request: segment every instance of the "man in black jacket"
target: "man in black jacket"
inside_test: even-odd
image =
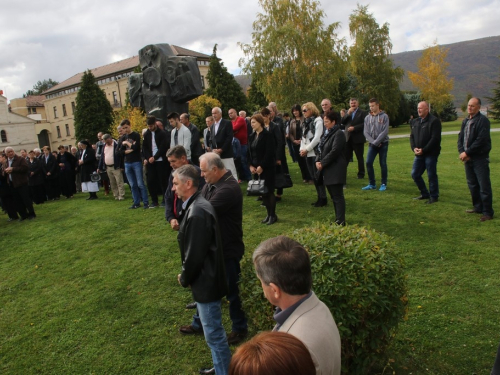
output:
[[[206,183],[202,190],[202,196],[209,201],[216,211],[219,222],[222,241],[224,258],[228,287],[227,299],[230,303],[229,310],[232,326],[231,332],[228,336],[228,342],[231,346],[239,343],[247,336],[247,320],[243,311],[239,293],[238,284],[241,271],[240,262],[244,252],[242,221],[243,197],[239,184],[225,168],[219,156],[213,153],[207,153],[200,158],[200,169]]]
[[[489,161],[489,153],[491,149],[490,124],[489,119],[480,113],[481,102],[479,98],[471,98],[468,103],[468,114],[470,115],[463,120],[457,143],[459,155],[459,157],[464,163],[467,182],[472,197],[473,209],[466,210],[467,213],[482,213],[480,221],[487,221],[492,219],[494,213],[492,205],[492,191],[490,178]]]
[[[149,206],[149,208],[155,208],[159,206],[158,201],[158,194],[163,197],[162,205],[164,205],[164,198],[168,183],[168,178],[170,174],[171,170],[166,158],[166,153],[170,144],[170,134],[158,128],[155,116],[148,116],[147,121],[148,130],[145,133],[142,148],[144,160],[143,162],[146,167],[147,184],[152,203]]]
[[[183,201],[180,227],[178,237],[182,263],[182,272],[178,276],[179,285],[190,289],[196,302],[206,341],[211,350],[214,368],[207,370],[220,375],[227,374],[231,356],[224,328],[222,324],[221,299],[227,294],[227,287],[221,239],[216,213],[211,204],[198,192],[199,174],[195,167],[190,165],[185,165],[173,171],[173,189],[179,198]],[[206,369],[201,369],[202,373],[207,373]]]
[[[234,157],[232,148],[233,132],[232,123],[228,120],[222,118],[222,110],[218,107],[214,107],[212,110],[212,115],[214,118],[214,124],[211,128],[211,147],[212,151],[219,155],[227,169],[230,170],[234,178],[237,179],[237,173],[233,157]]]
[[[364,145],[366,139],[363,133],[364,129],[364,120],[368,113],[360,109],[357,98],[350,98],[350,107],[346,115],[342,118],[341,123],[345,132],[347,144],[346,145],[346,158],[348,162],[352,159],[354,150],[358,164],[358,174],[357,172],[358,179],[363,179],[365,175],[364,150]]]
[[[420,196],[413,199],[422,200],[426,200],[427,205],[438,201],[439,194],[437,170],[437,163],[441,148],[441,132],[442,128],[440,120],[429,113],[429,106],[427,102],[423,101],[419,103],[417,108],[419,117],[412,120],[411,125],[410,146],[415,155],[411,175],[417,186],[420,191]],[[429,185],[429,191],[422,177],[425,170],[427,170]]]

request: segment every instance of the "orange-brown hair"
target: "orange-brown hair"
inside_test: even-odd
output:
[[[316,370],[310,354],[305,345],[297,338],[290,334],[282,332],[263,332],[239,347],[232,358],[229,369],[229,375],[258,375],[262,374],[285,375],[295,374],[308,375],[316,375]]]

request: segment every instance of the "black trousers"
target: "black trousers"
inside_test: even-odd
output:
[[[168,180],[171,170],[169,163],[165,160],[161,161],[156,161],[152,164],[146,164],[147,184],[148,190],[151,197],[151,202],[158,205],[158,195],[164,197],[168,184]]]
[[[345,200],[343,190],[343,184],[336,184],[334,185],[327,185],[326,187],[333,202],[336,217],[336,221],[341,222],[345,222]]]
[[[16,210],[21,218],[25,219],[29,216],[36,216],[33,208],[33,204],[30,198],[29,193],[29,185],[23,185],[18,187],[12,187],[12,196],[13,194]]]
[[[352,140],[349,140],[346,145],[346,159],[348,163],[349,163],[353,156],[353,151],[355,153],[358,165],[358,174],[357,172],[358,177],[363,178],[365,175],[364,149],[364,143],[353,143]]]

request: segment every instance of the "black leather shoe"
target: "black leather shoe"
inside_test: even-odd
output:
[[[202,368],[199,370],[199,374],[216,374],[215,369],[215,368],[211,367],[213,368]]]
[[[335,224],[339,226],[346,226],[346,225],[345,221],[335,220],[334,223]]]
[[[424,203],[427,204],[432,204],[436,202],[438,202],[438,198],[430,198],[429,200]]]
[[[327,199],[319,199],[317,203],[313,206],[316,207],[323,207],[327,205]]]
[[[412,198],[415,200],[427,200],[431,197],[427,196],[421,195],[417,197]]]
[[[191,302],[193,303],[188,303],[185,308],[188,309],[195,309],[197,306],[196,302]]]
[[[229,333],[227,337],[227,341],[229,345],[236,345],[243,341],[247,336],[248,335],[248,331],[246,329],[245,331],[239,332],[235,332],[233,331]]]
[[[267,217],[260,222],[263,224],[265,224],[269,221],[270,217],[271,216],[265,216]]]
[[[262,201],[263,200],[262,196],[260,196],[256,198],[256,201]]]
[[[275,214],[274,216],[270,216],[268,222],[265,224],[270,225],[271,225],[277,222],[278,220],[278,218]]]
[[[318,205],[319,200],[318,200],[315,202],[311,203],[311,205],[316,207],[317,203]]]
[[[182,326],[179,328],[179,332],[185,335],[200,335],[204,334],[203,329],[198,330],[196,329],[191,325],[185,325],[187,326]]]

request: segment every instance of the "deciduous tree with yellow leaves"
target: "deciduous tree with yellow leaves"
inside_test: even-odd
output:
[[[449,78],[447,69],[449,64],[446,60],[448,49],[441,47],[435,41],[433,46],[429,46],[424,50],[422,55],[417,64],[418,68],[418,72],[408,72],[408,76],[412,83],[420,90],[422,99],[430,103],[432,109],[437,113],[441,113],[443,109],[453,98],[450,92],[453,88],[453,79]]]

